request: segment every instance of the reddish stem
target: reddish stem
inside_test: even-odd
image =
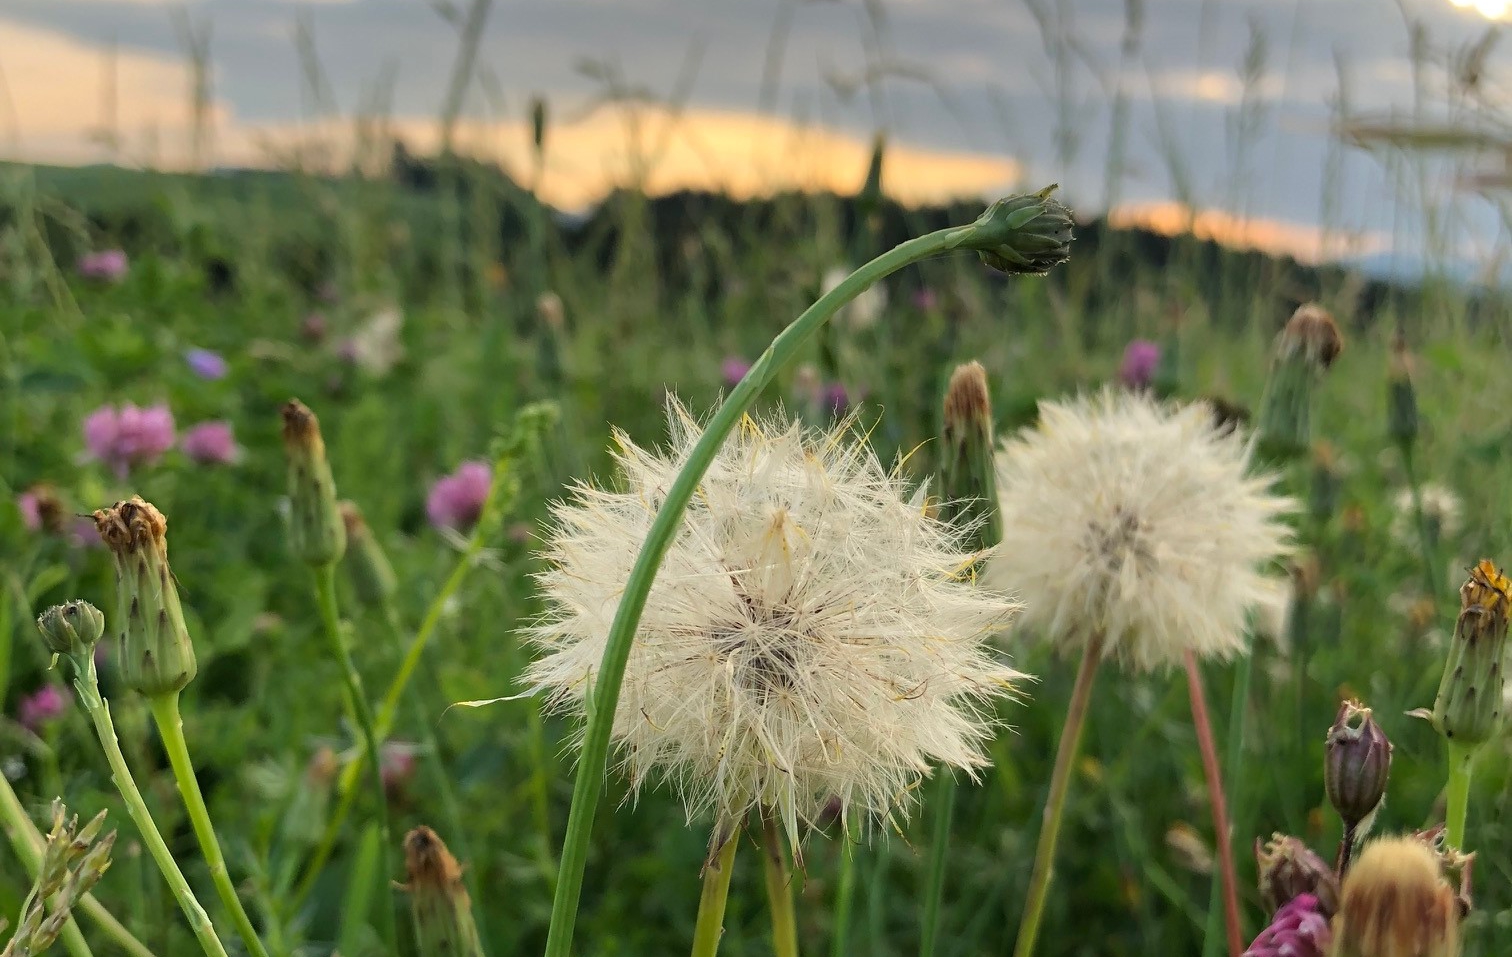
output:
[[[1200,750],[1211,806],[1223,898],[1226,933],[1230,957],[1241,957],[1244,947],[1238,902],[1236,874],[1232,850],[1227,803],[1198,661],[1189,649],[1184,656],[1193,722]]]

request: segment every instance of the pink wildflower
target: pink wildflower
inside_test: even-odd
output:
[[[217,465],[232,464],[240,459],[241,449],[235,442],[231,423],[224,421],[208,421],[196,425],[187,430],[181,441],[181,450],[195,463]]]
[[[77,269],[82,278],[100,282],[113,283],[123,279],[128,269],[128,261],[125,251],[118,249],[110,249],[83,254],[77,262]]]
[[[1322,957],[1327,953],[1331,943],[1331,932],[1328,920],[1320,911],[1318,899],[1310,894],[1301,894],[1277,911],[1269,926],[1261,933],[1241,957]]]
[[[141,408],[128,403],[118,408],[103,406],[91,413],[82,424],[89,457],[111,466],[119,477],[124,478],[132,466],[153,462],[174,445],[175,429],[172,413],[165,404]]]
[[[1127,388],[1141,390],[1149,387],[1160,360],[1160,348],[1156,343],[1141,339],[1136,339],[1129,342],[1124,351],[1119,371],[1120,382]]]
[[[737,356],[730,356],[723,360],[721,367],[721,375],[726,387],[733,388],[746,376],[752,364]]]
[[[68,705],[68,694],[61,686],[48,683],[32,694],[21,699],[18,706],[17,717],[18,722],[32,732],[39,732],[43,726],[62,716]]]
[[[492,469],[487,462],[474,460],[462,463],[453,474],[442,477],[431,488],[427,501],[427,514],[431,523],[438,528],[451,528],[461,531],[469,530],[478,520],[491,486]]]

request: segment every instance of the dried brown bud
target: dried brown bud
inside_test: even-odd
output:
[[[408,881],[404,887],[411,897],[418,954],[422,957],[483,957],[468,895],[463,884],[461,868],[438,835],[428,827],[420,826],[409,832],[403,840]]]
[[[1333,869],[1297,837],[1275,834],[1263,847],[1257,837],[1255,847],[1260,894],[1268,910],[1273,914],[1300,894],[1311,894],[1317,899],[1319,911],[1329,918],[1337,909],[1339,901],[1339,884]]]
[[[1283,359],[1300,352],[1319,370],[1327,370],[1342,351],[1343,339],[1335,321],[1329,313],[1316,303],[1307,303],[1297,308],[1283,330],[1277,344],[1277,357]]]

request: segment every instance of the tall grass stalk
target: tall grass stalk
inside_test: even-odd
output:
[[[1239,780],[1243,758],[1244,736],[1252,671],[1252,653],[1240,657],[1236,663],[1223,772],[1227,779],[1233,781]],[[1204,937],[1203,957],[1215,957],[1220,951],[1224,937],[1218,931],[1219,913],[1222,889],[1219,881],[1213,881],[1210,891],[1207,922]]]
[[[1066,717],[1062,728],[1024,907],[1013,957],[1031,957],[1034,951],[1052,877],[1055,852],[1070,782],[1071,771],[1078,752],[1090,702],[1092,689],[1102,655],[1104,637],[1099,634],[1091,637],[1085,648],[1075,681]]]
[[[183,731],[178,692],[168,694],[149,696],[148,702],[170,762],[172,771],[202,853],[209,868],[212,883],[252,957],[269,957],[232,881],[196,777]]]
[[[611,734],[628,656],[653,580],[701,480],[724,441],[779,370],[794,359],[802,346],[844,306],[869,286],[905,266],[958,249],[991,249],[1006,247],[1024,223],[996,205],[971,225],[943,229],[905,242],[864,265],[813,304],[776,337],[711,418],[680,472],[668,489],[628,579],[608,635],[605,651],[588,700],[589,712],[574,789],[546,949],[546,957],[569,957],[594,817],[604,784]]]
[[[0,772],[0,830],[4,831],[29,877],[35,879],[40,871],[42,860],[41,843],[35,843],[33,837],[33,825],[5,775]],[[70,916],[65,923],[60,936],[65,948],[72,957],[92,957],[92,953],[74,918]]]

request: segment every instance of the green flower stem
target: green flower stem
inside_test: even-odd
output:
[[[1103,651],[1103,635],[1094,635],[1087,645],[1076,677],[1065,721],[1061,733],[1024,909],[1014,952],[1015,957],[1029,957],[1033,954],[1052,878],[1056,846],[1069,787],[1072,768],[1077,755],[1090,701],[1091,693]]]
[[[0,772],[0,827],[5,833],[28,875],[35,879],[40,869],[42,860],[42,847],[41,838],[4,774]],[[65,949],[74,957],[92,957],[92,953],[75,920],[70,916],[64,926],[61,935]]]
[[[267,957],[267,953],[231,879],[193,768],[182,726],[178,691],[167,694],[151,696],[148,701],[166,751],[180,793],[216,890],[223,904],[232,917],[238,932],[252,957]]]
[[[850,924],[850,917],[855,895],[857,845],[852,842],[848,824],[840,849],[840,868],[834,913],[830,957],[850,957],[848,943]]]
[[[984,239],[989,230],[974,224],[937,231],[904,243],[864,265],[812,305],[776,337],[712,417],[668,490],[629,576],[608,635],[605,650],[590,693],[587,721],[562,852],[545,957],[570,957],[572,936],[586,867],[592,824],[604,783],[612,728],[627,660],[655,575],[682,521],[684,512],[724,441],[779,370],[795,358],[801,348],[842,307],[875,282],[908,265]]]
[[[1233,692],[1225,752],[1224,773],[1229,781],[1242,781],[1243,744],[1252,672],[1252,655],[1244,655],[1236,662]],[[1225,938],[1219,931],[1222,887],[1218,881],[1211,882],[1202,957],[1216,957],[1220,954]],[[1231,809],[1232,820],[1238,820],[1238,798],[1242,795],[1235,793],[1235,808]]]
[[[378,755],[377,740],[371,707],[365,695],[360,674],[355,667],[341,629],[336,593],[334,562],[314,568],[316,596],[326,638],[340,667],[348,709],[358,725],[366,752]],[[373,760],[370,764],[372,782],[378,807],[380,839],[382,850],[382,885],[383,898],[380,904],[380,928],[388,953],[398,953],[397,932],[392,901],[388,888],[392,872],[391,862],[392,844],[387,800],[379,761]]]
[[[1476,749],[1450,741],[1448,748],[1449,763],[1447,789],[1446,826],[1445,840],[1448,845],[1457,849],[1464,849],[1469,795]]]
[[[227,957],[227,953],[208,916],[196,897],[157,828],[121,751],[107,704],[100,694],[92,655],[85,655],[82,661],[75,659],[76,677],[74,684],[80,699],[90,716],[112,772],[112,778],[125,803],[128,813],[137,827],[146,846],[179,904],[200,946],[209,957]]]
[[[933,957],[936,951],[940,910],[943,899],[950,834],[957,788],[954,776],[942,767],[935,785],[932,801],[935,817],[921,931],[920,957]]]
[[[739,830],[732,826],[717,855],[705,865],[702,889],[692,948],[691,957],[715,957],[723,931],[723,922],[735,856],[739,843]]]
[[[483,529],[486,523],[481,519],[450,574],[430,604],[420,626],[408,647],[394,678],[390,682],[373,723],[374,738],[379,743],[385,741],[392,729],[400,701],[422,658],[425,649],[439,624],[445,605],[460,588],[484,546]],[[338,837],[355,801],[357,779],[366,766],[368,750],[365,746],[342,770],[337,785],[338,802],[293,896],[296,908],[303,906],[334,849]],[[484,516],[494,507],[495,491],[502,483],[495,481],[490,487],[490,500],[484,505]]]
[[[764,872],[772,923],[774,957],[798,957],[797,931],[790,877],[781,834],[769,809],[764,808],[761,813]]]
[[[1189,648],[1184,655],[1193,724],[1198,741],[1210,801],[1219,866],[1212,882],[1221,890],[1225,931],[1230,957],[1238,957],[1245,948],[1238,901],[1237,882],[1232,847],[1232,832],[1221,770],[1219,766],[1199,663],[1195,654]]]

